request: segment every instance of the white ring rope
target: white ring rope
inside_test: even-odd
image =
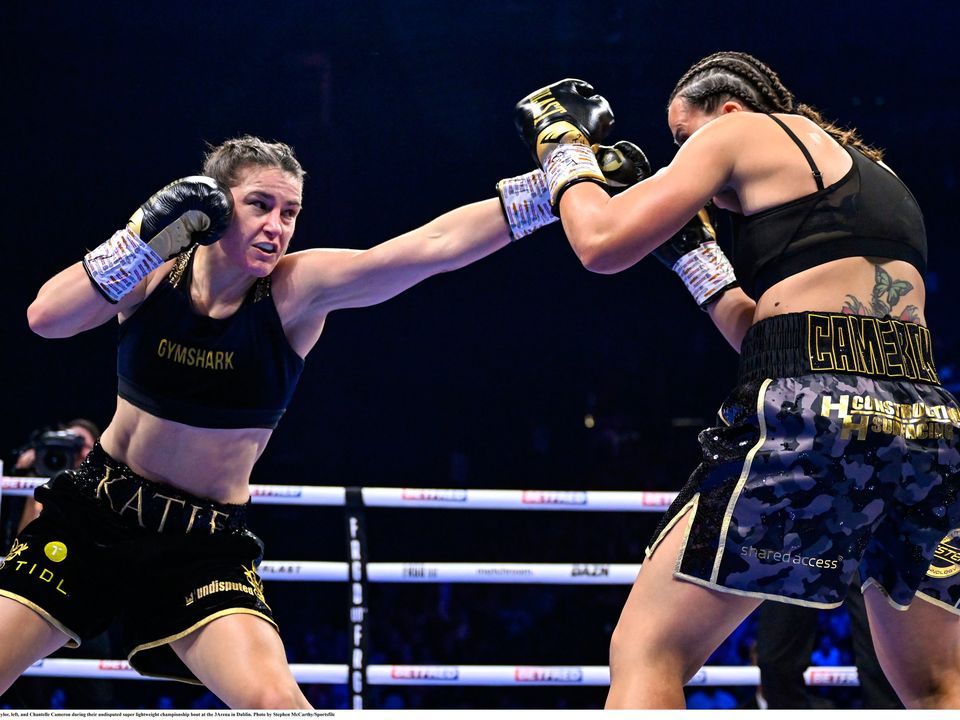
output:
[[[369,507],[520,510],[614,511],[661,512],[667,510],[676,492],[635,492],[394,488],[362,487],[363,504]],[[632,584],[641,564],[528,563],[370,563],[364,565],[369,582],[594,585]],[[368,665],[367,683],[373,685],[411,685],[532,686],[559,685],[608,686],[610,670],[605,666],[404,665]],[[27,676],[152,680],[138,674],[125,660],[111,660],[46,658],[24,671]],[[251,501],[256,504],[320,506],[345,506],[346,487],[279,485],[251,485]],[[348,581],[349,567],[347,562],[285,561],[264,561],[257,570],[263,579],[278,581]],[[704,666],[687,685],[708,686],[758,686],[760,670],[754,666]],[[298,683],[345,684],[348,680],[348,665],[292,663],[291,668]],[[809,667],[803,675],[807,686],[858,686],[856,667]],[[4,477],[0,477],[0,495],[28,496],[48,478]]]
[[[599,585],[629,585],[633,583],[641,566],[637,564],[537,563],[428,563],[406,562],[402,563],[370,562],[365,564],[368,581],[379,583],[449,583],[516,584]],[[343,562],[283,561],[263,561],[257,570],[264,580],[327,582],[346,581],[348,577],[348,564]]]
[[[662,491],[640,491],[634,492],[612,491],[509,490],[363,487],[361,491],[365,507],[516,510],[614,511],[665,512],[677,493]],[[252,503],[257,504],[272,504],[318,506],[345,506],[345,487],[327,486],[255,484],[250,486]],[[13,496],[31,496],[34,488],[46,482],[45,478],[9,477],[3,476],[0,491]]]
[[[535,686],[556,685],[609,686],[609,669],[605,666],[520,666],[498,665],[368,665],[367,670],[367,683],[373,685],[392,685]],[[125,660],[100,660],[48,658],[37,662],[23,673],[29,676],[113,679],[121,680],[158,679],[141,677]],[[708,666],[702,668],[686,685],[691,686],[756,686],[759,682],[759,669],[755,666]],[[347,666],[343,664],[292,664],[290,668],[299,683],[343,684],[347,682]],[[808,667],[804,674],[805,684],[813,686],[855,686],[859,684],[856,668],[847,666]]]

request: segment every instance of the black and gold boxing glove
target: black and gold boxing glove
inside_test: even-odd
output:
[[[604,184],[605,180],[591,147],[604,139],[613,127],[614,117],[607,100],[596,93],[590,84],[582,80],[568,78],[540,89],[522,99],[515,107],[515,124],[522,138],[545,173],[553,212],[557,214],[560,197],[565,190],[578,182],[588,181]]]
[[[594,146],[594,151],[600,169],[604,177],[607,189],[612,194],[619,192],[649,177],[652,173],[651,165],[642,150],[634,144],[628,141],[620,141],[611,146]]]
[[[234,210],[231,191],[212,178],[204,176],[191,176],[174,181],[155,193],[131,216],[126,226],[83,258],[83,266],[93,284],[109,302],[116,303],[141,282],[153,269],[195,243],[210,244],[217,241],[227,229]]]
[[[540,169],[525,174],[501,180],[496,187],[503,211],[515,241],[546,225],[556,222],[559,218],[552,211],[550,190],[545,173]],[[606,185],[610,191],[622,190],[648,177],[651,171],[649,162],[643,152],[635,145],[627,141],[620,141],[612,146],[594,146],[594,152]]]
[[[673,236],[651,253],[680,277],[700,308],[706,310],[708,306],[719,299],[725,291],[739,284],[729,260],[716,242],[716,233],[707,208],[703,208]]]

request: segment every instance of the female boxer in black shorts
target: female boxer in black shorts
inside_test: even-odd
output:
[[[27,314],[32,330],[47,338],[68,337],[117,318],[119,325],[117,412],[80,469],[58,475],[36,492],[44,512],[24,529],[0,565],[0,692],[37,659],[100,633],[117,614],[123,616],[131,665],[143,674],[203,683],[232,708],[304,708],[308,706],[291,672],[256,568],[263,546],[246,526],[250,474],[289,402],[309,351],[316,343],[331,311],[379,304],[434,274],[468,265],[554,218],[541,196],[544,187],[540,170],[499,184],[501,197],[458,208],[419,228],[367,250],[315,249],[286,254],[301,210],[303,171],[289,146],[247,136],[223,143],[208,154],[203,175],[178,180],[152,196],[114,236],[44,284]]]
[[[746,53],[721,52],[699,61],[681,78],[669,99],[668,125],[680,149],[668,168],[612,198],[604,191],[583,119],[607,104],[599,95],[571,98],[569,80],[539,90],[517,105],[517,124],[543,167],[571,246],[589,270],[615,274],[654,251],[674,269],[742,358],[736,386],[721,409],[718,426],[701,432],[703,459],[655,535],[612,639],[609,707],[683,707],[683,687],[727,635],[765,598],[815,607],[835,607],[859,568],[878,656],[888,677],[907,707],[960,707],[958,612],[960,577],[955,532],[960,525],[960,410],[955,399],[940,387],[924,320],[926,240],[921,212],[908,189],[853,132],[838,129],[794,98],[771,69]],[[709,202],[734,215],[734,269],[717,247],[702,209]]]

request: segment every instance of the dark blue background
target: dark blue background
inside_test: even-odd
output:
[[[700,57],[720,49],[748,50],[773,66],[796,96],[886,149],[889,163],[912,189],[925,212],[930,245],[927,315],[946,376],[959,356],[955,300],[958,93],[957,5],[945,2],[520,2],[395,1],[65,2],[10,0],[0,7],[5,132],[2,434],[5,459],[38,426],[80,415],[106,426],[115,404],[114,324],[68,340],[47,341],[29,333],[24,311],[44,280],[108,237],[150,193],[173,178],[198,172],[206,145],[245,132],[293,144],[309,175],[294,247],[370,247],[458,205],[492,196],[497,179],[530,170],[530,160],[512,125],[512,106],[523,94],[565,76],[586,78],[610,100],[618,120],[611,139],[633,139],[657,167],[669,163],[674,149],[665,122],[665,101],[678,76]],[[556,225],[459,272],[435,278],[376,308],[335,313],[308,362],[298,393],[253,476],[258,483],[621,490],[675,489],[697,461],[696,430],[711,420],[734,375],[736,357],[672,275],[650,259],[616,276],[591,275],[580,266]],[[650,522],[636,516],[510,515],[381,512],[371,538],[371,560],[638,562]],[[579,607],[584,639],[561,643],[549,658],[503,646],[489,656],[465,639],[450,658],[424,640],[410,662],[605,663],[606,640],[626,589],[396,588],[384,603],[436,623],[445,594],[525,607],[542,602]],[[257,520],[272,558],[342,560],[340,517],[331,511],[269,509]],[[325,588],[334,609],[303,610],[303,599],[320,586],[270,587],[291,639],[301,621],[342,633],[347,620],[339,589]],[[345,662],[342,650],[321,642],[315,658],[288,639],[295,662]],[[490,690],[468,704],[521,706],[531,697]],[[451,705],[457,701],[437,695],[421,702]],[[599,419],[593,431],[582,425],[588,411]],[[555,690],[530,704],[554,705]],[[484,633],[489,637],[506,623],[501,618]],[[384,661],[401,662],[391,645]]]

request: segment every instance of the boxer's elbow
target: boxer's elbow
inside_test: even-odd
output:
[[[581,262],[585,268],[591,272],[599,274],[614,274],[624,269],[622,265],[607,255],[586,253],[580,256]]]
[[[622,271],[635,262],[624,257],[624,253],[613,246],[609,240],[599,236],[591,236],[573,247],[583,266],[589,271],[600,274],[612,274]]]
[[[72,328],[65,327],[62,309],[58,312],[58,308],[51,303],[46,301],[42,296],[38,296],[30,305],[27,310],[27,321],[32,332],[44,338],[51,339],[69,337],[77,332]]]
[[[55,330],[56,325],[52,316],[38,299],[31,303],[27,310],[27,320],[30,330],[40,336],[46,338],[51,338],[56,337]]]

